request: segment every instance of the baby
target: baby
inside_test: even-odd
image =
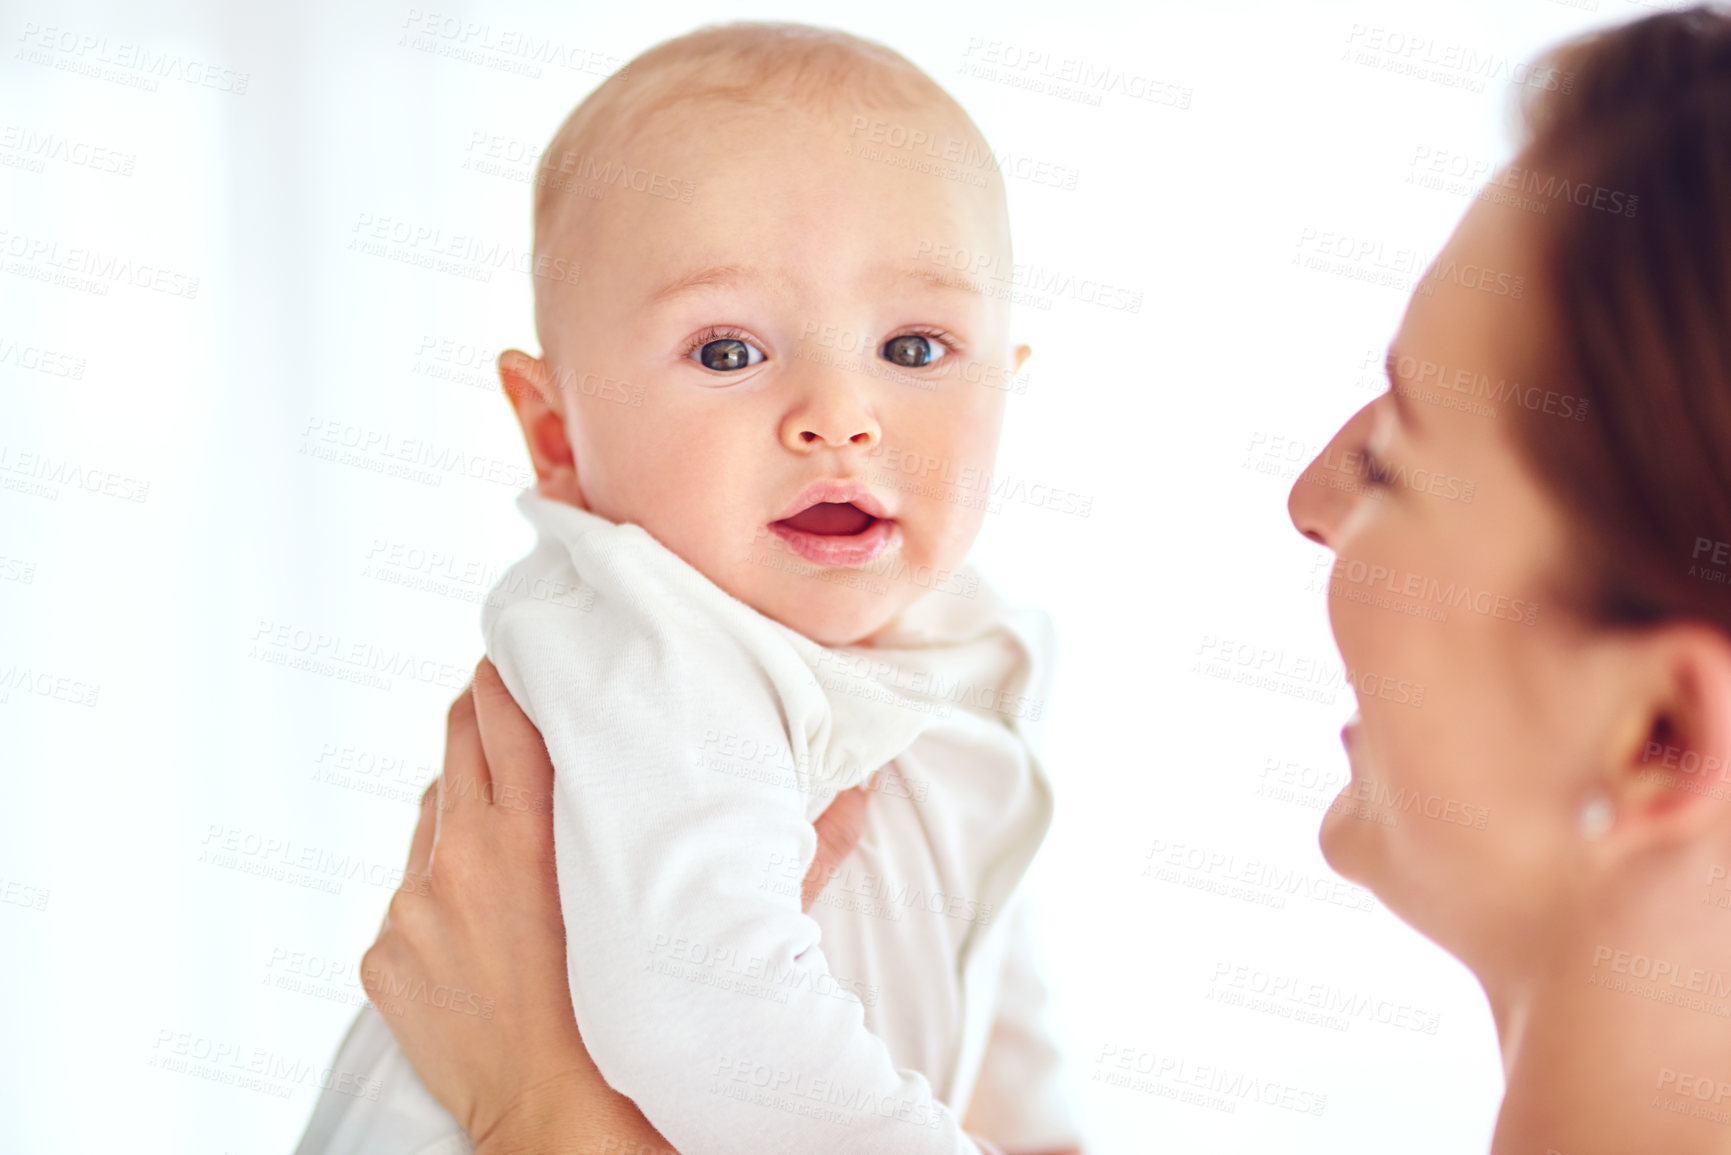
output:
[[[506,352],[499,364],[539,479],[518,505],[538,530],[537,548],[503,577],[483,616],[488,655],[545,739],[556,770],[555,845],[574,1011],[599,1070],[682,1152],[971,1152],[974,1134],[1015,1154],[1076,1147],[1016,890],[1051,818],[1050,789],[1031,747],[1047,689],[1050,629],[1042,615],[1005,608],[963,563],[983,517],[968,481],[990,476],[1008,382],[1028,352],[1009,346],[1007,302],[966,271],[1010,266],[1004,188],[975,125],[935,83],[896,53],[846,35],[796,26],[735,25],[699,31],[648,50],[573,111],[545,153],[535,200],[535,268],[536,321],[543,356]],[[381,1091],[376,1100],[325,1093],[299,1151],[390,1155],[467,1150],[460,1128],[421,1085],[371,1007],[352,1028],[335,1066]],[[805,915],[799,885],[816,852],[812,822],[841,791],[869,779],[876,791],[858,847]]]

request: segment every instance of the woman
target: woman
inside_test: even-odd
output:
[[[1320,833],[1328,861],[1475,970],[1488,996],[1500,1035],[1507,1085],[1493,1152],[1707,1151],[1731,1147],[1731,812],[1721,802],[1731,788],[1731,271],[1731,15],[1701,9],[1659,15],[1564,47],[1551,62],[1558,84],[1528,108],[1529,141],[1498,183],[1549,197],[1547,213],[1478,200],[1416,291],[1389,355],[1391,390],[1351,417],[1291,493],[1294,526],[1337,554],[1329,609],[1338,646],[1357,686],[1361,713],[1342,732],[1354,777]],[[465,1122],[482,1151],[649,1151],[663,1146],[633,1106],[604,1086],[571,1023],[546,816],[489,807],[469,794],[434,827],[429,809],[417,834],[410,867],[432,872],[428,895],[400,894],[366,965],[435,976],[499,1000],[490,1022],[414,1009],[392,1025],[429,1087]],[[474,700],[453,710],[446,774],[490,774],[518,791],[548,792],[551,774],[536,736],[484,665]],[[1392,611],[1400,599],[1456,590],[1446,622]],[[1389,824],[1361,820],[1416,794],[1456,804]],[[1424,478],[1470,479],[1473,501],[1444,500]],[[1450,404],[1452,392],[1496,398],[1495,415]],[[1427,687],[1422,706],[1379,689],[1405,681]]]

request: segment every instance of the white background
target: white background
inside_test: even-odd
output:
[[[436,486],[308,456],[309,427],[418,439],[513,469],[524,461],[516,430],[488,374],[498,348],[533,345],[528,278],[501,269],[481,282],[349,249],[361,221],[389,218],[527,251],[532,155],[602,73],[545,64],[534,77],[412,45],[407,4],[60,3],[5,6],[0,32],[0,626],[0,1150],[273,1153],[293,1146],[359,993],[354,964],[374,931],[406,849],[418,787],[436,767],[457,674],[392,678],[388,690],[285,667],[271,636],[324,636],[465,671],[480,653],[476,583],[527,546],[507,485],[447,473]],[[974,556],[1002,588],[1052,610],[1064,646],[1047,750],[1061,809],[1033,882],[1045,902],[1045,956],[1097,1152],[1482,1151],[1501,1087],[1492,1025],[1470,974],[1391,916],[1288,895],[1277,909],[1140,876],[1156,840],[1324,877],[1314,831],[1329,789],[1299,790],[1296,803],[1257,793],[1271,764],[1339,783],[1348,693],[1321,704],[1192,672],[1207,640],[1227,638],[1288,660],[1333,658],[1314,548],[1290,530],[1283,504],[1295,467],[1381,385],[1375,363],[1404,306],[1404,292],[1355,278],[1423,266],[1469,201],[1408,180],[1443,153],[1477,179],[1508,154],[1518,63],[1573,30],[1641,15],[1628,0],[1359,3],[559,4],[520,1],[437,11],[616,62],[698,24],[736,16],[825,22],[890,43],[952,89],[999,152],[1075,171],[1074,189],[1010,181],[1018,257],[1061,286],[1102,281],[1141,294],[1137,311],[1104,307],[1062,287],[1017,317],[1035,351],[1025,394],[1011,397],[1000,472],[1093,497],[1086,518],[1012,500],[990,519]],[[1232,1114],[1094,1080],[1104,1054],[1223,1068],[1327,1098],[1320,1116],[1243,1101]],[[1218,1002],[1213,978],[1224,963],[1435,1016],[1434,1036],[1356,1016],[1343,1031]],[[1091,88],[1081,101],[1005,82],[1029,51],[1189,91],[1187,110]],[[1485,77],[1479,91],[1378,67],[1414,41],[1456,81]],[[474,143],[501,136],[529,152],[507,175],[476,171]],[[314,888],[319,870],[250,874],[302,856],[348,864],[337,894]],[[77,250],[95,254],[97,290],[42,282]],[[109,260],[164,270],[164,291],[101,275]],[[442,592],[404,587],[425,557],[447,558]],[[1306,266],[1328,233],[1350,253],[1321,271]],[[966,72],[990,51],[997,77]]]

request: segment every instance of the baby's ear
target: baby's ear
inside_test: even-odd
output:
[[[545,361],[514,349],[502,352],[497,362],[502,384],[521,426],[542,495],[584,508],[573,452],[565,423],[563,398]]]
[[[1015,347],[1013,354],[1013,364],[1012,375],[1019,373],[1032,355],[1032,348],[1026,344],[1022,344]]]

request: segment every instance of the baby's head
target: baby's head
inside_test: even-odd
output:
[[[979,529],[1001,427],[1006,383],[1028,351],[1010,348],[1007,299],[969,274],[1012,267],[1003,185],[979,132],[957,104],[923,73],[891,50],[840,33],[787,25],[735,25],[701,30],[648,50],[573,111],[545,153],[535,199],[536,321],[542,357],[510,351],[499,362],[545,494],[642,527],[733,596],[814,639],[834,645],[866,639],[961,563]]]

